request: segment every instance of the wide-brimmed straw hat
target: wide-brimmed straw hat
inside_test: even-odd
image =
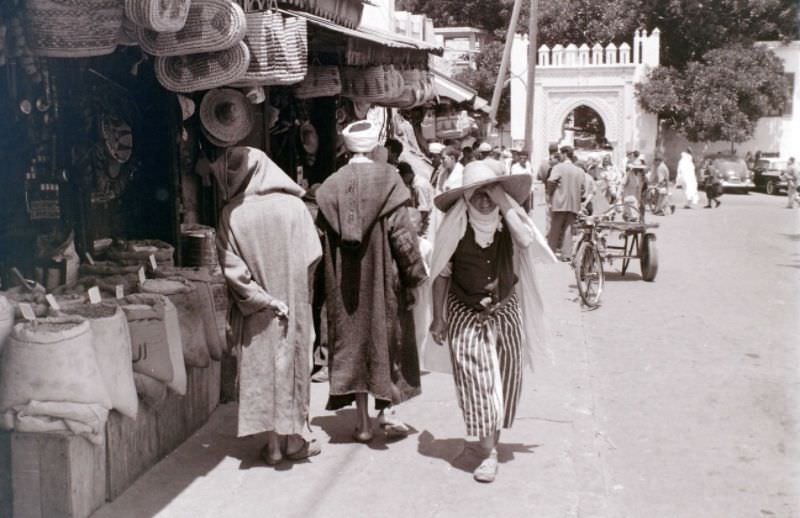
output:
[[[464,167],[463,174],[462,186],[447,191],[437,196],[434,200],[436,207],[442,211],[446,211],[460,198],[464,195],[467,190],[474,189],[497,183],[515,200],[519,203],[523,203],[531,193],[532,177],[528,174],[496,175],[490,166],[483,161],[472,161]]]
[[[253,115],[251,110],[252,106],[244,94],[236,90],[228,88],[222,88],[209,91],[203,98],[200,105],[200,118],[205,130],[215,144],[231,145],[245,138],[251,131],[253,127]]]

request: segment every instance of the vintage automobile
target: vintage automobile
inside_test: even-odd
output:
[[[787,165],[786,161],[776,157],[761,157],[753,167],[754,181],[757,189],[763,189],[767,194],[776,195],[786,191],[787,185],[786,180],[782,177]]]
[[[718,155],[706,156],[700,168],[697,169],[698,179],[698,186],[701,190],[705,188],[704,182],[706,177],[706,168],[713,167],[721,175],[723,191],[738,191],[747,193],[756,186],[753,181],[753,174],[748,168],[745,162],[742,158],[735,156]]]

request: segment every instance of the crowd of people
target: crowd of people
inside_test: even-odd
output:
[[[471,466],[476,481],[493,482],[498,471],[497,446],[502,429],[512,427],[521,391],[524,366],[532,356],[532,347],[543,340],[543,308],[534,277],[533,262],[556,261],[523,205],[530,202],[533,180],[527,160],[504,155],[503,151],[479,144],[472,153],[442,144],[435,158],[436,171],[429,180],[417,174],[403,158],[403,145],[394,139],[379,145],[380,127],[367,120],[347,125],[342,134],[349,154],[345,163],[325,181],[304,191],[259,149],[232,146],[211,166],[225,205],[219,221],[218,246],[220,261],[232,298],[228,329],[229,346],[238,359],[238,436],[265,434],[266,440],[259,456],[269,465],[309,458],[322,452],[309,424],[309,401],[314,347],[326,347],[327,410],[334,411],[355,404],[352,440],[363,444],[372,441],[375,433],[401,439],[413,430],[398,413],[398,406],[421,393],[420,342],[430,335],[433,347],[446,347],[467,435],[477,437],[477,446],[467,446],[456,461]],[[377,415],[370,417],[370,397]],[[321,341],[322,319],[327,325]]]
[[[524,368],[544,341],[542,300],[538,291],[533,264],[569,260],[565,242],[578,215],[620,206],[626,219],[635,220],[642,215],[645,192],[655,196],[655,215],[673,213],[669,168],[659,156],[649,166],[638,152],[631,152],[617,168],[608,154],[581,162],[570,146],[552,147],[535,174],[545,187],[544,202],[547,208],[546,240],[532,221],[534,173],[526,153],[481,144],[460,146],[452,142],[429,144],[428,152],[433,171],[429,178],[414,170],[399,140],[389,139],[382,147],[379,127],[367,120],[348,124],[342,134],[348,153],[340,168],[319,185],[303,190],[260,150],[246,147],[229,148],[212,166],[222,198],[226,200],[217,234],[220,261],[233,299],[228,324],[228,344],[238,359],[238,436],[266,433],[266,441],[260,455],[268,465],[311,457],[322,451],[309,425],[310,380],[329,382],[326,410],[334,411],[355,404],[352,441],[368,444],[378,432],[395,439],[407,436],[413,429],[401,417],[397,406],[421,393],[421,345],[445,348],[467,434],[478,439],[455,459],[470,466],[476,481],[493,482],[498,470],[497,448],[501,431],[513,425],[521,392]],[[699,202],[694,160],[687,149],[677,166],[676,185],[684,191],[687,209]],[[720,205],[717,175],[707,166],[707,206]],[[370,417],[369,397],[377,414]]]

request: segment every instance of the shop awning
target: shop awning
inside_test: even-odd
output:
[[[307,12],[288,9],[277,9],[285,14],[305,18],[308,22],[328,30],[340,33],[344,35],[388,47],[409,50],[413,50],[424,51],[432,54],[439,55],[443,55],[443,49],[444,48],[398,34],[389,33],[368,27],[361,27],[354,29],[343,26],[325,18]]]
[[[489,102],[477,95],[477,91],[465,84],[459,81],[446,76],[436,69],[431,69],[434,77],[434,85],[437,95],[441,97],[446,97],[458,103],[472,103],[473,110],[479,110],[489,113]]]

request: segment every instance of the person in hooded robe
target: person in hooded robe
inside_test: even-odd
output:
[[[416,234],[409,217],[409,192],[393,166],[374,158],[374,150],[378,147],[380,127],[369,121],[356,121],[343,130],[344,140],[353,157],[318,188],[316,196],[320,211],[319,224],[323,232],[326,296],[328,316],[329,388],[328,410],[337,410],[355,402],[357,413],[354,440],[365,443],[372,440],[373,432],[367,406],[369,394],[373,396],[378,412],[378,425],[389,436],[406,436],[411,430],[398,416],[394,406],[421,393],[419,364],[412,311],[414,289],[427,278]]]
[[[238,411],[238,437],[267,432],[267,443],[261,451],[262,458],[272,466],[284,460],[299,460],[318,454],[321,450],[309,427],[309,390],[314,329],[311,306],[311,278],[321,255],[321,243],[313,220],[302,199],[303,190],[260,150],[249,147],[231,147],[211,166],[221,195],[226,202],[220,216],[217,232],[217,245],[220,262],[232,299],[229,315],[228,343],[238,357],[239,406]]]
[[[433,283],[433,321],[430,328],[434,341],[439,344],[448,343],[458,402],[466,425],[467,435],[479,437],[477,452],[466,448],[458,462],[474,468],[473,477],[480,482],[493,482],[498,468],[497,449],[501,428],[510,428],[514,421],[522,385],[523,363],[532,357],[531,348],[544,341],[542,302],[534,278],[533,262],[556,262],[556,258],[526,212],[520,205],[529,195],[532,178],[530,174],[497,175],[484,161],[474,161],[465,166],[462,185],[438,196],[435,200],[436,206],[446,213],[436,238],[431,268]]]

